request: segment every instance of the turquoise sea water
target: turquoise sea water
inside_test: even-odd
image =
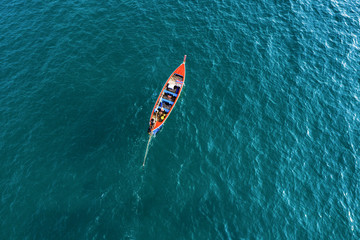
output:
[[[242,1],[227,0],[205,1],[17,1],[3,0],[0,6],[0,186],[1,195],[0,216],[0,239],[359,239],[360,167],[360,83],[359,70],[360,48],[360,1]],[[170,74],[182,61],[184,54],[188,54],[186,86],[180,100],[163,128],[151,143],[146,166],[141,168],[148,138],[147,129],[150,114],[159,92]]]

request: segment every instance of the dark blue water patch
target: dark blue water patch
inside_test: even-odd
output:
[[[0,123],[3,128],[0,135],[1,215],[1,239],[46,239],[50,238],[105,239],[193,239],[290,238],[349,239],[358,237],[358,207],[359,131],[358,124],[359,82],[357,71],[359,24],[357,20],[358,5],[345,2],[259,2],[255,3],[227,1],[223,2],[121,2],[29,2],[25,3],[5,1],[0,8],[0,19],[3,24],[0,30],[0,79]],[[146,131],[151,112],[160,90],[170,74],[181,62],[184,54],[188,55],[186,80],[184,92],[164,127],[152,141],[145,168],[141,167],[148,138]]]

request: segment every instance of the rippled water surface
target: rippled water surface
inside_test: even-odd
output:
[[[16,1],[3,0],[0,9],[0,186],[1,194],[0,217],[0,239],[359,239],[360,167],[360,82],[359,78],[360,40],[360,6],[358,1],[237,1],[231,0],[219,1]],[[186,53],[187,57],[186,85],[180,100],[163,128],[151,142],[146,167],[141,168],[148,137],[147,130],[150,113],[158,94],[169,75],[181,62]]]

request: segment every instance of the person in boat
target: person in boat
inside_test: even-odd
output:
[[[155,124],[155,118],[152,118],[150,122],[151,129]]]
[[[163,121],[166,115],[166,114],[163,107],[162,107],[159,112],[160,121]]]
[[[167,94],[166,96],[168,100],[173,101],[173,96],[171,94]]]
[[[156,121],[155,120],[153,117],[150,122],[150,125],[148,129],[148,133],[150,133],[154,126]]]

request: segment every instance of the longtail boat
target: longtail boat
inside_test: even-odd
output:
[[[151,135],[155,135],[162,127],[172,111],[175,105],[179,98],[185,83],[185,66],[186,56],[185,54],[183,62],[170,76],[166,82],[159,95],[152,111],[150,118],[150,125],[147,132]]]

